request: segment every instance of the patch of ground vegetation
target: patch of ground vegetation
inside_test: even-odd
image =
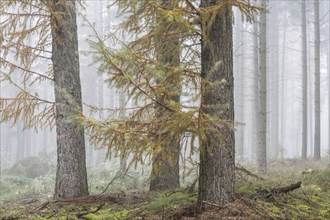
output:
[[[236,177],[237,175],[236,185],[237,199],[231,203],[221,206],[210,204],[210,209],[200,214],[196,213],[197,192],[191,190],[190,186],[196,178],[194,175],[185,178],[190,180],[184,188],[166,192],[152,193],[148,192],[148,172],[144,173],[132,171],[123,176],[119,176],[114,167],[106,166],[90,169],[90,190],[93,195],[72,200],[65,200],[55,201],[50,197],[54,182],[54,174],[50,173],[34,178],[28,178],[23,176],[5,175],[1,176],[0,201],[1,199],[0,219],[88,219],[95,220],[112,219],[116,220],[129,219],[178,219],[187,220],[200,219],[204,220],[215,219],[320,219],[330,219],[330,168],[326,161],[321,162],[293,160],[272,161],[268,175],[260,176],[256,174],[255,167],[246,164],[242,166],[237,165]],[[282,193],[278,189],[290,189]]]

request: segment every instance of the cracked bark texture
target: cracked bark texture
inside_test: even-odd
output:
[[[220,119],[227,122],[219,125],[214,125],[206,131],[206,138],[201,140],[200,161],[199,189],[198,206],[198,211],[202,211],[209,206],[207,203],[222,205],[234,199],[234,173],[235,151],[234,116],[234,91],[233,68],[233,45],[232,10],[229,5],[218,10],[214,22],[211,21],[211,15],[205,18],[205,22],[202,22],[202,29],[203,33],[201,57],[202,71],[202,76],[204,83],[202,97],[202,114],[206,115],[213,118]],[[202,0],[201,7],[208,7],[216,5],[216,0]]]
[[[54,73],[55,101],[56,103],[56,121],[57,143],[57,165],[55,192],[54,199],[77,197],[88,195],[85,148],[84,131],[73,118],[82,113],[82,101],[80,77],[77,32],[75,0],[55,0],[49,2],[51,14],[52,52],[52,58]]]

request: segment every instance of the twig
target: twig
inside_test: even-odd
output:
[[[223,207],[217,204],[211,203],[207,201],[203,201],[201,202],[212,206],[214,206],[220,208],[221,208]]]
[[[238,164],[236,164],[235,169],[236,170],[243,172],[246,174],[255,178],[258,180],[264,180],[262,181],[266,180],[266,179],[255,174],[249,171],[242,166]]]
[[[40,210],[41,210],[45,208],[50,202],[48,201],[46,202],[39,208],[37,209]]]
[[[54,211],[55,212],[51,215],[46,218],[49,219],[50,219],[58,213]]]
[[[81,213],[76,214],[77,217],[79,218],[86,215],[91,214],[93,214],[99,211],[106,203],[105,201],[104,203],[103,203],[96,208],[95,210],[89,211],[88,211]]]

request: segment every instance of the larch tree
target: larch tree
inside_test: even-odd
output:
[[[202,42],[201,49],[201,110],[200,120],[205,120],[210,123],[207,127],[203,134],[199,136],[201,144],[200,149],[199,184],[198,209],[200,211],[206,209],[210,204],[218,204],[222,205],[234,199],[235,157],[234,107],[233,50],[233,17],[232,6],[229,1],[220,2],[214,1],[202,0],[200,10],[202,12],[201,21]],[[244,5],[244,1],[233,2],[233,5],[247,6],[249,10],[250,4]],[[249,12],[243,15],[251,16],[251,11],[247,10]]]
[[[267,18],[266,14],[267,4],[267,0],[261,0],[261,7],[265,10],[260,13],[259,30],[260,30],[259,41],[259,65],[260,71],[259,69],[260,77],[259,97],[258,108],[258,127],[257,125],[258,133],[257,158],[258,170],[261,173],[267,173],[267,58],[267,41],[266,37],[267,25]]]
[[[130,111],[125,120],[118,120],[112,117],[105,121],[98,121],[92,118],[82,117],[81,119],[88,129],[88,133],[94,142],[116,150],[130,152],[135,160],[143,163],[146,155],[152,156],[164,151],[171,140],[171,150],[176,151],[178,135],[186,133],[192,134],[191,143],[192,148],[197,136],[200,144],[199,186],[198,211],[207,208],[209,203],[224,204],[234,199],[234,172],[235,156],[234,123],[233,46],[232,32],[233,26],[233,18],[232,7],[236,6],[240,8],[248,20],[252,20],[253,15],[258,9],[245,0],[229,1],[211,1],[203,0],[200,8],[190,0],[168,2],[164,1],[140,1],[118,0],[119,7],[130,10],[121,26],[127,29],[134,40],[128,43],[123,43],[114,36],[111,38],[123,46],[121,50],[114,50],[106,47],[103,40],[96,35],[96,40],[90,43],[99,52],[95,54],[95,61],[100,63],[100,71],[109,73],[107,81],[119,88],[124,88],[129,98],[138,101],[139,105],[134,110]],[[201,100],[198,106],[178,101],[182,93],[194,100]],[[198,92],[192,93],[183,90],[180,85],[188,85]],[[180,52],[181,57],[169,55],[174,52]],[[173,8],[165,7],[170,3]],[[173,45],[167,45],[169,40]],[[168,38],[163,37],[161,33]]]
[[[76,5],[75,0],[57,0],[50,2],[52,45],[52,59],[54,74],[54,81],[56,112],[57,154],[57,168],[56,175],[55,198],[63,198],[83,196],[88,194],[86,163],[85,146],[84,129],[80,127],[78,122],[74,121],[74,117],[82,113],[82,104],[79,63],[78,42],[76,16]]]
[[[176,75],[166,73],[173,68],[178,68],[180,64],[180,42],[178,36],[178,30],[177,23],[172,21],[169,19],[163,19],[159,18],[163,16],[171,10],[177,7],[177,1],[173,1],[161,0],[161,5],[165,10],[157,16],[160,21],[158,23],[159,27],[155,35],[155,49],[157,60],[162,63],[164,70],[163,69],[165,75],[169,75],[167,79],[168,83],[164,89],[170,92],[166,94],[160,94],[156,97],[158,102],[166,104],[173,101],[173,105],[177,105],[180,101],[180,85],[179,80]],[[166,190],[180,187],[179,176],[180,135],[180,132],[176,137],[164,143],[160,150],[156,152],[153,158],[150,185],[150,191],[161,190]],[[171,117],[171,112],[161,106],[157,106],[155,111],[155,116],[159,119]],[[166,134],[161,134],[163,139],[167,139],[166,135]],[[159,81],[156,77],[155,82]]]
[[[1,24],[1,68],[5,70],[1,74],[2,79],[17,87],[20,92],[14,97],[7,98],[1,97],[2,120],[16,122],[18,118],[22,118],[26,129],[31,127],[38,129],[56,125],[58,151],[55,193],[54,199],[82,196],[88,194],[86,165],[85,160],[84,130],[75,119],[82,114],[82,107],[80,82],[76,14],[76,0],[32,1],[0,1],[0,11],[7,18]],[[45,81],[54,85],[55,102],[42,98],[42,94],[29,92],[29,86]],[[34,69],[33,65],[41,62],[52,63],[51,68],[47,69],[40,73]],[[14,74],[21,74],[21,82],[12,80]],[[29,38],[35,40],[30,42]]]
[[[120,14],[127,16],[120,25],[121,33],[126,31],[125,35],[131,35],[131,41],[127,43],[108,33],[112,41],[117,41],[121,49],[110,50],[96,31],[97,41],[91,44],[101,55],[94,58],[101,63],[100,72],[108,73],[106,81],[127,94],[127,99],[131,99],[139,106],[137,111],[129,111],[123,107],[120,111],[127,111],[125,119],[111,116],[111,126],[107,128],[111,135],[107,135],[106,142],[101,144],[108,146],[108,152],[113,149],[123,155],[132,153],[134,161],[145,162],[144,153],[150,156],[152,163],[152,168],[150,180],[150,190],[164,190],[179,187],[179,154],[180,138],[187,124],[191,123],[192,112],[185,114],[180,110],[181,74],[184,70],[179,68],[180,61],[181,37],[183,26],[179,27],[177,18],[184,16],[177,10],[179,1],[117,1],[116,5],[119,9]],[[91,137],[96,143],[100,143],[99,134],[102,124],[98,124],[85,118],[85,122],[89,128]],[[181,117],[188,117],[179,127],[173,125]]]
[[[308,118],[307,113],[307,103],[308,95],[307,90],[308,92],[307,85],[307,73],[308,75],[307,68],[307,35],[306,14],[306,1],[304,0],[301,2],[302,24],[302,30],[301,28],[302,34],[302,73],[303,75],[302,80],[303,78],[302,85],[302,91],[303,95],[302,102],[302,120],[303,124],[302,129],[302,154],[301,156],[304,161],[307,157],[307,136],[308,138],[307,132],[308,128],[307,127]]]
[[[315,107],[315,121],[314,126],[315,124],[314,143],[314,159],[316,160],[320,160],[321,156],[321,149],[320,145],[321,137],[320,128],[321,130],[321,123],[320,118],[321,114],[320,87],[320,28],[319,7],[319,0],[315,0],[314,3],[314,49],[315,73]]]

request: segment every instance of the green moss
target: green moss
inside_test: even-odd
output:
[[[170,208],[174,208],[180,205],[186,204],[190,204],[195,201],[197,200],[196,196],[192,196],[192,195],[181,192],[177,192],[179,193],[171,193],[173,194],[167,193],[166,195],[166,193],[159,197],[151,201],[146,207],[147,210],[153,213],[157,213],[158,212],[163,211]]]
[[[86,219],[91,220],[101,220],[106,219],[117,220],[121,220],[128,219],[130,212],[130,211],[125,209],[117,211],[111,211],[111,209],[107,209],[98,212],[94,214],[90,214],[85,216]]]

